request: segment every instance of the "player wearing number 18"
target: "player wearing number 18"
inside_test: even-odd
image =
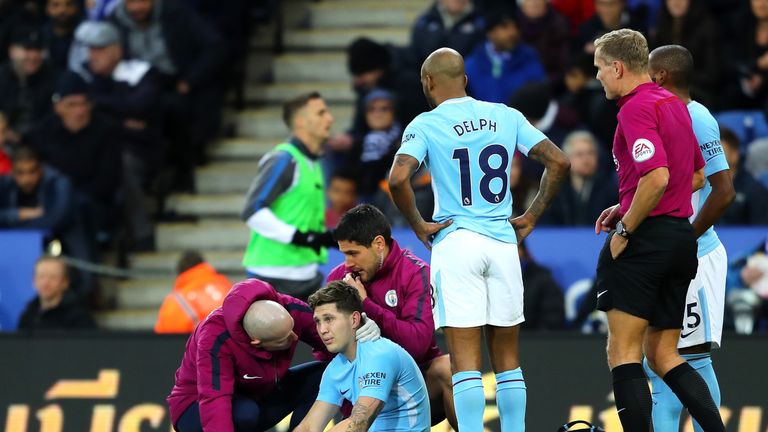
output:
[[[526,396],[525,385],[518,357],[519,324],[523,322],[523,287],[516,243],[527,236],[558,190],[569,169],[569,160],[546,136],[527,122],[521,113],[504,105],[479,101],[465,95],[467,80],[462,57],[454,50],[442,48],[432,53],[422,65],[421,78],[424,94],[433,110],[420,115],[407,126],[390,174],[389,183],[393,199],[419,238],[428,248],[433,235],[434,248],[430,270],[435,326],[444,329],[450,354],[454,400],[459,429],[465,431],[482,430],[485,399],[481,377],[481,338],[484,331],[497,383],[497,400],[503,432],[523,432]],[[508,182],[513,155],[516,150],[544,164],[546,168],[538,194],[528,210],[520,217],[511,220],[512,201]],[[417,211],[409,179],[423,161],[427,163],[432,176],[435,199],[434,223],[427,223]]]

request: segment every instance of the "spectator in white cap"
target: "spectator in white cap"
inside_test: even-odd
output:
[[[135,59],[123,60],[123,47],[119,30],[111,23],[90,21],[82,24],[76,31],[77,40],[89,48],[88,60],[83,72],[89,84],[89,95],[97,111],[110,117],[121,126],[123,143],[123,185],[130,229],[135,250],[147,250],[153,247],[153,228],[144,205],[144,193],[160,168],[164,152],[162,129],[161,78],[149,62]]]

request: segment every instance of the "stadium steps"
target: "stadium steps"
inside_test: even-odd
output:
[[[321,29],[327,28],[372,27],[378,28],[395,26],[399,29],[408,28],[426,6],[427,2],[410,0],[399,0],[377,1],[361,0],[353,2],[345,1],[326,1],[313,4],[309,10],[309,23],[311,27]]]
[[[279,141],[271,138],[234,138],[217,141],[210,149],[209,155],[215,162],[245,160],[258,160],[263,155],[270,151]]]
[[[245,277],[241,264],[242,254],[249,237],[249,230],[239,219],[247,189],[255,176],[259,159],[287,136],[288,132],[282,121],[280,106],[284,100],[300,93],[317,90],[325,97],[335,118],[334,132],[344,131],[350,124],[353,111],[354,94],[351,89],[344,50],[353,39],[365,36],[384,43],[407,44],[412,20],[430,5],[431,0],[393,0],[385,2],[369,0],[328,0],[321,2],[286,0],[281,3],[285,26],[283,55],[273,55],[272,48],[273,25],[255,31],[246,65],[246,100],[250,109],[230,114],[229,121],[235,125],[236,134],[234,138],[220,140],[209,148],[210,163],[195,170],[197,195],[179,194],[169,197],[167,208],[192,222],[164,222],[156,224],[156,252],[133,253],[128,259],[130,270],[142,277],[114,283],[106,292],[117,306],[117,310],[98,313],[97,319],[101,327],[119,330],[152,330],[156,319],[158,307],[173,285],[177,260],[185,249],[199,249],[211,264],[235,282]]]
[[[246,192],[249,185],[253,179],[258,166],[258,160],[241,159],[236,161],[225,161],[213,163],[198,168],[195,172],[197,190],[199,194],[214,194]]]
[[[236,219],[225,219],[221,220],[211,219],[203,219],[195,222],[180,222],[159,224],[156,229],[156,250],[161,251],[181,251],[192,248],[198,249],[203,252],[214,251],[244,251],[249,238],[249,230],[244,223]]]
[[[310,86],[316,83],[331,82],[335,83],[344,82],[349,84],[349,78],[346,61],[346,55],[342,52],[328,52],[324,53],[288,53],[275,57],[273,65],[275,83],[305,83]]]
[[[313,91],[318,91],[322,96],[326,102],[333,104],[350,104],[354,103],[354,94],[348,81],[341,81],[337,82],[323,82],[301,83],[288,82],[248,87],[245,92],[245,96],[248,101],[254,101],[262,103],[276,104],[303,93],[307,93]]]
[[[167,202],[167,209],[179,214],[212,217],[220,217],[237,218],[243,210],[245,199],[245,193],[228,193],[224,194],[178,194],[170,197]]]
[[[131,268],[137,271],[147,274],[156,274],[157,276],[172,277],[175,273],[175,269],[179,256],[178,251],[159,251],[134,254],[130,259]],[[223,251],[206,251],[205,257],[212,266],[222,273],[234,275],[239,272],[241,279],[243,270],[241,265],[242,255],[242,251],[238,250],[225,250]]]
[[[282,119],[282,109],[278,106],[264,108],[244,110],[237,115],[236,123],[238,133],[241,137],[258,138],[264,138],[271,137],[279,139],[285,138],[289,133]],[[333,132],[339,132],[345,130],[351,122],[353,112],[353,108],[352,104],[332,104],[328,107],[335,119],[333,127]]]

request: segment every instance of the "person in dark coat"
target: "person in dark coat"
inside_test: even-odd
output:
[[[600,171],[598,161],[598,147],[594,136],[586,131],[575,131],[567,136],[563,145],[563,149],[571,161],[570,179],[563,184],[562,188],[550,207],[542,217],[540,224],[564,226],[592,226],[603,210],[614,204],[618,196],[618,188],[613,173]]]
[[[57,258],[49,256],[42,256],[35,265],[34,284],[37,296],[29,302],[19,319],[18,328],[22,330],[61,330],[84,329],[96,329],[96,324],[90,312],[82,299],[69,289],[70,283],[67,266],[64,262]]]
[[[530,254],[524,241],[518,245],[518,250],[522,273],[523,284],[525,288],[524,303],[524,315],[526,319],[522,327],[528,330],[560,330],[564,328],[565,322],[565,311],[563,291],[554,279],[549,269],[537,263]]]
[[[134,249],[148,249],[152,247],[154,230],[145,207],[145,194],[162,165],[165,154],[165,143],[162,132],[161,82],[157,71],[149,62],[137,59],[125,60],[119,32],[113,24],[106,22],[86,22],[77,29],[76,40],[89,48],[89,58],[86,68],[89,96],[97,112],[104,114],[120,126],[120,140],[124,146],[122,154],[123,168],[123,188],[126,208]]]
[[[551,84],[559,84],[564,72],[564,68],[568,61],[569,49],[569,21],[550,4],[548,0],[523,0],[520,5],[519,13],[517,15],[521,41],[535,48]]]
[[[721,143],[727,159],[736,195],[734,200],[720,219],[720,225],[768,225],[768,190],[751,175],[742,165],[739,138],[728,128],[720,126]]]
[[[125,0],[116,7],[110,19],[120,30],[126,58],[145,60],[159,71],[165,84],[165,103],[172,112],[170,132],[175,133],[184,127],[186,135],[173,136],[175,156],[181,158],[185,152],[192,157],[191,163],[200,162],[204,156],[204,146],[215,137],[220,126],[223,104],[223,67],[227,59],[228,47],[218,32],[195,11],[183,3],[175,0]],[[184,179],[188,183],[192,179]]]
[[[650,44],[652,48],[673,44],[680,45],[688,49],[695,60],[696,72],[691,78],[691,91],[693,99],[712,109],[717,107],[716,99],[716,93],[721,84],[720,80],[722,71],[723,56],[720,27],[713,18],[706,4],[698,0],[665,0],[659,12],[658,22],[655,34],[651,39]]]
[[[55,83],[56,75],[52,68],[44,62],[44,54],[41,33],[34,28],[30,27],[19,27],[14,30],[9,50],[9,61],[0,66],[0,109],[7,117],[11,130],[20,135],[26,132],[35,120],[40,118],[50,112],[51,108],[50,100]]]
[[[420,65],[428,55],[438,48],[445,47],[453,48],[463,55],[469,54],[477,44],[483,40],[485,35],[485,23],[482,15],[477,9],[471,0],[435,0],[434,4],[423,14],[417,19],[412,28],[410,47],[413,57],[414,64]]]
[[[70,179],[77,190],[80,213],[89,220],[85,222],[89,234],[94,237],[100,233],[108,233],[113,227],[108,221],[114,219],[121,179],[121,159],[122,147],[120,143],[121,132],[116,123],[102,114],[93,112],[92,103],[88,95],[88,85],[80,76],[73,72],[66,72],[59,80],[53,100],[55,114],[48,115],[25,136],[24,141],[36,149],[47,164],[55,168]]]
[[[64,70],[68,69],[70,48],[74,39],[75,29],[83,16],[80,2],[76,0],[47,0],[46,9],[48,20],[42,27],[41,31],[44,45],[47,51],[50,63],[59,70]]]

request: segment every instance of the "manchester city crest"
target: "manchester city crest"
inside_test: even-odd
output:
[[[385,301],[388,306],[393,307],[397,306],[398,302],[398,299],[397,294],[395,290],[390,290],[386,293],[385,297]]]

